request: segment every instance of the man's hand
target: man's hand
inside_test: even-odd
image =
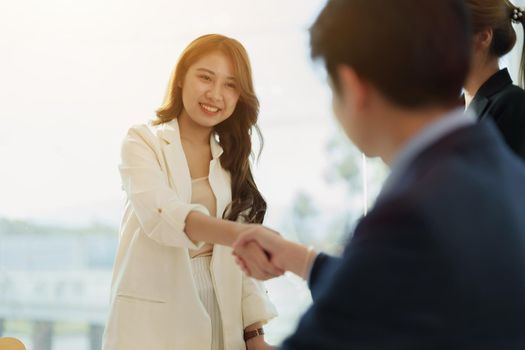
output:
[[[234,253],[237,262],[246,274],[260,280],[266,280],[280,275],[285,271],[290,271],[304,278],[304,273],[308,258],[308,249],[302,245],[283,239],[277,232],[263,226],[255,225],[251,225],[251,227],[240,234],[238,239],[233,245]]]
[[[284,270],[278,267],[270,261],[267,254],[260,246],[257,242],[251,241],[247,241],[247,242],[239,246],[234,252],[237,264],[239,265],[246,275],[261,280],[266,280],[280,276],[284,273]]]

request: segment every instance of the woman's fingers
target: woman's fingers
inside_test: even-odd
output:
[[[264,280],[276,277],[281,275],[285,272],[280,268],[276,266],[271,262],[272,254],[268,249],[272,249],[274,237],[276,232],[260,226],[254,226],[245,231],[233,246],[234,250],[234,255],[240,258],[239,266],[244,270],[249,270],[249,275],[258,279]]]
[[[239,247],[236,251],[237,257],[240,261],[239,265],[244,272],[248,271],[247,275],[259,279],[264,275],[264,271],[260,267],[258,263],[258,258],[254,256],[254,251],[247,246],[242,246],[244,247]]]
[[[244,260],[237,256],[236,255],[235,260],[237,264],[246,275],[251,276],[251,272],[250,271],[244,262]]]

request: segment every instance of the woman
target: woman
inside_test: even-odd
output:
[[[157,119],[151,124],[131,127],[123,143],[120,172],[127,197],[113,277],[110,315],[104,338],[104,349],[207,350],[261,349],[265,345],[261,325],[277,315],[269,300],[262,285],[243,275],[235,263],[230,246],[247,225],[235,222],[262,223],[267,205],[258,190],[250,170],[251,130],[257,126],[258,101],[254,92],[249,61],[246,51],[238,41],[219,35],[205,35],[192,42],[182,54],[170,82],[165,102],[157,112]]]
[[[509,147],[520,157],[525,160],[525,93],[520,87],[513,85],[512,81],[507,69],[499,69],[499,58],[510,52],[516,43],[516,33],[511,22],[523,25],[525,20],[523,11],[506,0],[467,0],[466,3],[470,10],[473,26],[474,38],[472,66],[464,88],[465,92],[465,102],[467,109],[473,112],[481,120],[493,120],[498,127]],[[523,86],[525,66],[525,59],[522,53],[520,68],[520,85]]]

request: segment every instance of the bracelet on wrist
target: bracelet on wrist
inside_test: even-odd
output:
[[[254,330],[244,332],[244,340],[246,343],[246,341],[255,337],[264,335],[264,331],[263,328],[259,328]]]

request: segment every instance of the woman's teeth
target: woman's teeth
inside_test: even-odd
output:
[[[210,112],[215,113],[219,111],[219,108],[215,107],[202,104],[201,105],[200,103],[201,107]]]

